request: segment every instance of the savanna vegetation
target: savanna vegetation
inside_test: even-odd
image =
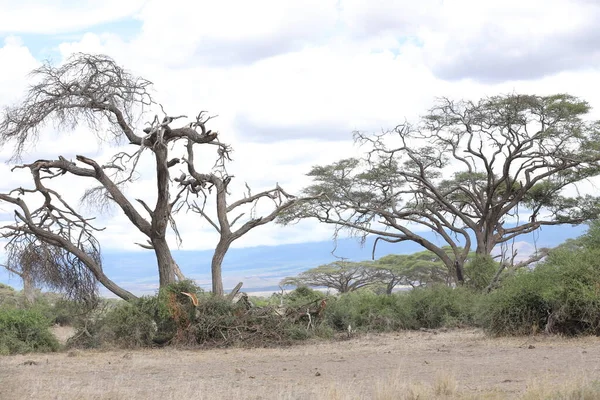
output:
[[[35,82],[22,102],[5,110],[0,119],[0,143],[14,146],[13,161],[20,160],[48,122],[66,130],[84,124],[104,139],[110,138],[128,144],[105,164],[80,154],[74,161],[61,157],[15,165],[31,174],[32,185],[0,194],[0,203],[14,208],[14,222],[0,227],[0,236],[7,241],[6,269],[24,280],[23,294],[6,287],[0,287],[0,354],[57,351],[60,346],[48,329],[53,324],[69,324],[77,330],[66,346],[83,348],[189,346],[281,346],[310,338],[346,338],[360,333],[476,326],[491,335],[522,335],[541,332],[568,335],[600,335],[600,250],[599,197],[577,191],[577,185],[600,174],[600,124],[584,120],[590,108],[586,101],[564,94],[550,96],[508,95],[485,98],[477,102],[441,99],[417,125],[404,124],[382,134],[355,133],[356,141],[364,147],[364,157],[340,160],[308,172],[313,181],[298,197],[279,187],[233,199],[228,189],[233,177],[227,174],[230,147],[219,140],[218,133],[206,128],[211,118],[204,112],[175,127],[180,116],[164,112],[140,129],[136,124],[146,110],[158,105],[149,93],[150,82],[127,72],[108,57],[78,54],[58,68],[47,64],[34,71]],[[336,262],[309,269],[280,283],[296,289],[255,299],[241,293],[224,294],[221,276],[222,261],[232,243],[255,228],[273,221],[284,225],[306,219],[332,225],[337,233],[345,231],[364,240],[369,235],[390,243],[417,242],[424,251],[409,255],[392,254],[373,260]],[[139,246],[155,253],[160,288],[154,296],[137,297],[105,275],[93,217],[84,214],[47,183],[63,179],[80,179],[93,182],[81,200],[99,208],[114,204],[148,240]],[[219,233],[212,263],[212,292],[205,292],[184,276],[173,256],[167,240],[170,234],[178,239],[177,218],[181,210],[192,211]],[[589,223],[589,232],[554,249],[541,249],[526,260],[510,249],[510,242],[545,225]],[[156,203],[129,197],[125,187],[135,178],[141,157],[152,161]],[[202,173],[194,160],[198,146],[215,150],[216,164]],[[122,299],[113,302],[98,298],[98,284]],[[257,217],[256,203],[263,200],[272,201],[271,212]],[[52,289],[65,297],[38,293],[37,288]],[[429,239],[423,231],[435,232],[442,244]],[[215,210],[205,208],[207,197],[214,197]]]
[[[90,310],[86,304],[62,299],[59,295],[39,294],[33,304],[27,302],[23,293],[6,286],[2,287],[0,313],[0,350],[5,354],[39,351],[55,351],[60,347],[47,329],[53,324],[69,324],[76,328],[76,332],[66,345],[71,348],[131,348],[160,347],[168,345],[214,347],[231,346],[259,346],[287,345],[310,338],[343,339],[364,332],[391,332],[401,330],[433,330],[442,328],[477,327],[494,336],[529,335],[539,333],[570,335],[600,335],[600,245],[600,223],[594,222],[583,236],[549,251],[547,257],[533,268],[519,269],[503,278],[500,284],[490,292],[481,289],[486,285],[466,285],[456,287],[437,281],[422,286],[387,293],[377,280],[351,291],[342,292],[315,290],[306,286],[260,298],[243,296],[236,302],[203,291],[190,281],[184,281],[161,288],[155,296],[142,297],[133,302],[103,300]],[[378,276],[377,260],[371,263],[374,278]],[[388,264],[390,257],[383,257],[383,262]],[[411,259],[423,258],[418,254]],[[426,271],[432,266],[425,264]]]

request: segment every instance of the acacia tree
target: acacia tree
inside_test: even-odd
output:
[[[53,160],[40,160],[15,166],[30,171],[34,186],[0,194],[0,200],[15,206],[15,222],[1,227],[2,237],[8,239],[8,249],[27,241],[53,246],[75,258],[104,286],[119,297],[130,300],[136,297],[117,285],[104,274],[101,263],[99,244],[94,235],[100,229],[92,224],[93,219],[84,216],[55,190],[46,184],[55,180],[80,178],[94,183],[84,194],[83,199],[100,206],[115,204],[147,240],[139,245],[155,252],[161,288],[183,277],[172,255],[167,239],[170,234],[180,240],[173,214],[190,204],[191,197],[206,195],[207,183],[213,185],[220,200],[217,204],[217,212],[222,231],[228,232],[226,199],[227,185],[231,179],[224,167],[229,158],[230,147],[218,140],[218,133],[207,129],[206,124],[211,118],[203,111],[190,121],[177,127],[172,126],[176,120],[186,117],[165,114],[163,118],[156,117],[143,129],[138,129],[137,122],[142,119],[149,107],[157,105],[149,92],[151,82],[131,74],[115,63],[111,58],[101,55],[76,54],[58,68],[46,63],[31,74],[35,82],[21,103],[5,109],[0,122],[0,145],[14,144],[13,160],[20,160],[28,144],[35,143],[42,128],[51,121],[62,130],[86,125],[102,139],[114,138],[118,143],[126,143],[126,151],[117,151],[108,162],[102,163],[84,155],[77,155],[75,162],[60,156]],[[128,197],[124,189],[137,175],[149,171],[138,171],[139,161],[148,155],[155,167],[153,177],[155,185],[154,206],[146,199]],[[215,166],[206,174],[198,174],[194,165],[194,151],[201,145],[214,145],[217,150]],[[278,187],[263,196],[255,196],[241,202],[254,204],[262,197],[284,196],[289,200],[279,205],[275,212],[300,200],[287,194]],[[216,294],[222,294],[220,263],[213,263],[213,289]],[[251,217],[236,238],[267,221]],[[180,178],[171,180],[171,169],[180,164],[186,169]],[[197,207],[198,212],[203,212],[203,207]],[[189,179],[185,171],[193,174]]]
[[[366,148],[366,155],[360,159],[345,159],[326,166],[315,166],[308,175],[313,177],[314,183],[303,191],[307,195],[323,192],[326,196],[297,207],[281,219],[284,224],[308,217],[336,225],[338,231],[344,229],[361,236],[376,235],[377,239],[395,243],[412,240],[437,255],[461,284],[464,280],[464,266],[471,248],[480,256],[489,256],[494,248],[546,225],[577,224],[598,216],[598,197],[574,195],[576,184],[600,173],[600,158],[599,123],[582,120],[591,107],[586,102],[569,95],[540,96],[512,94],[485,98],[477,102],[440,99],[418,125],[403,124],[388,132],[371,135],[355,131],[355,139]],[[442,246],[421,234],[424,230],[433,232],[443,241]],[[445,252],[443,246],[449,246],[453,251]]]
[[[340,293],[345,293],[353,291],[372,284],[380,282],[377,270],[373,269],[370,262],[366,261],[362,262],[336,261],[331,263],[307,270],[294,277],[289,277],[282,280],[281,285],[307,286],[316,287],[325,287],[337,290]]]
[[[412,288],[430,285],[436,283],[442,283],[447,285],[452,281],[452,277],[446,267],[437,255],[427,250],[416,253],[403,255],[391,254],[380,258],[373,263],[373,267],[379,271],[378,276],[386,285],[386,293],[391,294],[394,288],[399,285],[410,285]]]

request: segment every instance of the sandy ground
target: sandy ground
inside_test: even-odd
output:
[[[0,357],[0,399],[209,399],[230,398],[245,399],[394,398],[381,395],[382,387],[393,386],[398,390],[411,385],[439,385],[441,381],[457,386],[449,391],[476,398],[516,398],[532,385],[560,385],[582,379],[589,381],[600,379],[600,338],[592,337],[569,339],[554,337],[489,338],[476,330],[457,330],[446,332],[401,332],[396,334],[368,335],[332,342],[315,342],[286,348],[264,349],[240,349],[188,350],[164,349],[136,351],[76,351],[52,354],[38,354]]]

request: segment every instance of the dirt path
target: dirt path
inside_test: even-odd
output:
[[[497,396],[488,398],[513,398],[532,385],[559,385],[577,379],[600,379],[600,338],[565,339],[550,337],[489,339],[477,330],[437,333],[403,332],[397,334],[369,335],[338,342],[321,342],[279,349],[178,350],[168,349],[139,351],[79,352],[39,355],[0,357],[0,399],[164,399],[199,398],[274,399],[373,398],[376,391],[384,398],[383,392],[407,390],[420,382],[427,386],[451,386],[448,393],[459,393],[477,398],[484,394]],[[35,365],[23,365],[28,360],[35,361]]]

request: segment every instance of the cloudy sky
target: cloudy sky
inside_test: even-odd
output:
[[[472,0],[300,0],[143,1],[25,0],[19,2],[0,0],[0,106],[16,103],[28,84],[28,72],[46,59],[58,64],[74,52],[105,53],[134,73],[154,82],[153,96],[171,114],[195,115],[201,109],[219,116],[209,126],[234,147],[234,163],[229,167],[240,189],[245,181],[256,190],[269,188],[277,182],[290,191],[297,191],[308,182],[304,175],[312,165],[327,163],[357,152],[351,137],[352,130],[378,131],[421,116],[438,96],[475,99],[484,96],[509,93],[551,94],[564,91],[587,99],[595,109],[591,117],[600,116],[600,69],[600,2],[593,0]],[[25,160],[80,154],[102,158],[115,150],[97,141],[83,127],[61,137],[49,127],[36,147],[32,147]],[[236,246],[274,245],[330,239],[331,229],[305,222],[295,227],[266,226],[242,239]],[[100,236],[105,250],[132,250],[143,237],[129,226],[117,209],[101,216],[100,222],[109,229]],[[182,250],[205,250],[213,247],[217,238],[209,226],[194,217],[184,217],[179,224],[184,236]],[[28,184],[26,175],[10,172],[10,165],[2,165],[1,191]],[[76,202],[83,184],[69,181],[55,184],[68,191],[69,199]],[[133,196],[152,189],[151,181],[142,179],[128,189]],[[5,160],[10,152],[5,148],[0,154]]]

